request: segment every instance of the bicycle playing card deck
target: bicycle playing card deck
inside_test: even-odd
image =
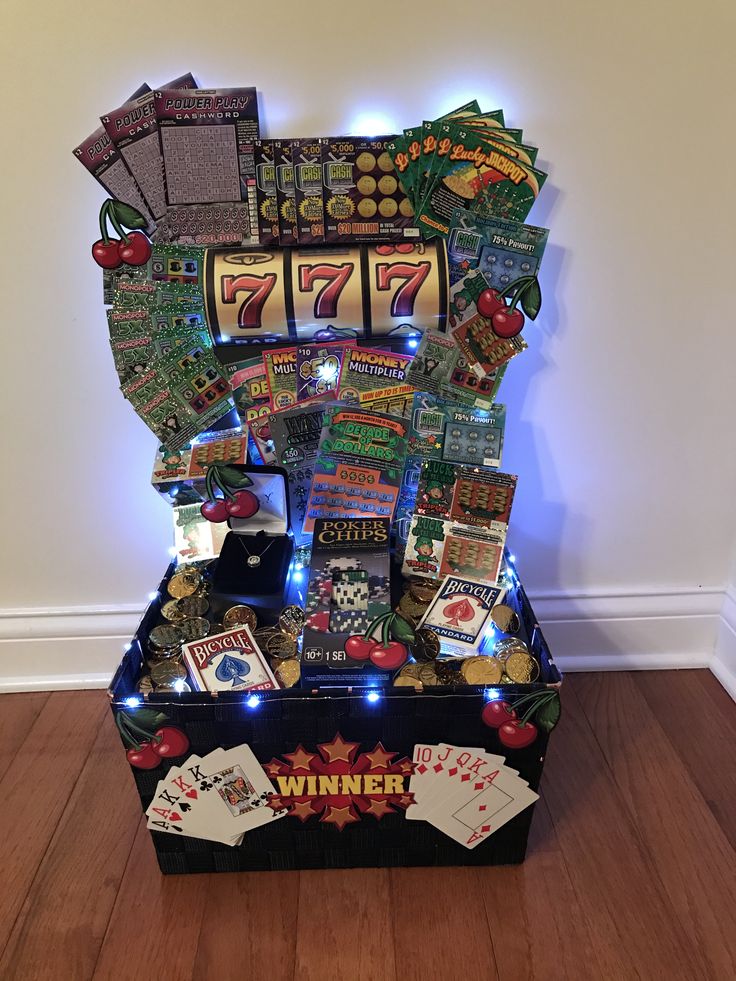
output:
[[[274,690],[278,688],[276,679],[247,626],[243,624],[230,630],[182,645],[184,663],[197,689],[201,691],[251,691]]]
[[[182,767],[173,767],[158,784],[154,798],[146,813],[149,830],[225,843],[232,846],[239,845],[247,832],[277,820],[286,814],[286,810],[274,810],[268,803],[275,790],[248,745],[243,744],[228,750],[218,748],[204,757],[190,756]]]

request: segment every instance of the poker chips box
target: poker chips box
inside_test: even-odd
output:
[[[418,745],[448,744],[502,756],[530,791],[538,790],[549,739],[548,731],[540,727],[537,739],[529,746],[510,751],[499,743],[498,730],[482,723],[482,713],[490,697],[514,700],[557,689],[562,681],[521,584],[516,580],[505,601],[519,614],[519,634],[540,666],[540,678],[533,684],[506,684],[492,691],[467,684],[425,688],[421,693],[410,687],[305,687],[261,692],[255,697],[242,692],[149,693],[143,702],[136,687],[144,662],[146,637],[159,618],[160,600],[152,601],[111,683],[109,694],[118,729],[126,718],[143,728],[164,724],[187,743],[179,756],[166,756],[150,769],[131,767],[144,812],[150,809],[163,779],[195,757],[246,747],[281,791],[301,768],[318,766],[323,775],[338,771],[349,775],[339,789],[368,788],[372,772],[384,773],[372,787],[393,781],[394,797],[334,796],[326,775],[325,794],[278,813],[279,818],[249,830],[236,845],[199,837],[150,830],[161,871],[167,874],[222,871],[261,871],[308,868],[492,865],[520,863],[524,859],[534,806],[527,806],[473,848],[463,845],[427,821],[407,819],[407,793]],[[164,596],[173,565],[160,585],[159,596]],[[474,764],[468,763],[470,780]]]

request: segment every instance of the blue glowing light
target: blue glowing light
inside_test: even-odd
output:
[[[351,121],[348,127],[348,133],[353,135],[368,136],[366,137],[385,135],[396,133],[399,129],[393,119],[385,113],[378,111],[365,111],[357,114]]]
[[[408,347],[414,349],[418,346],[418,342],[416,339],[412,338],[408,340]]]
[[[226,334],[222,333],[220,335],[220,340],[224,343],[226,343],[230,341],[230,336]]]
[[[159,595],[157,591],[148,594],[148,600],[151,602],[155,601],[158,597]]]
[[[493,688],[489,688],[484,690],[484,696],[487,701],[498,700],[501,696],[501,692],[497,689]]]
[[[301,582],[303,579],[303,573],[300,569],[296,569],[293,573],[293,578],[295,582]]]
[[[129,708],[134,709],[138,707],[142,704],[143,700],[141,696],[137,695],[132,695],[124,699],[124,704]]]
[[[260,703],[260,698],[256,695],[252,695],[246,699],[246,704],[249,709],[254,709],[258,707]]]
[[[168,554],[172,557],[176,557],[178,553],[176,546],[171,545],[168,550]]]
[[[170,491],[171,496],[175,497],[177,496],[179,492],[179,488],[178,486],[174,486]]]
[[[381,697],[380,693],[375,691],[371,691],[365,695],[365,699],[370,703],[375,703],[379,701]]]
[[[512,554],[509,554],[508,560],[512,565],[515,564],[516,560],[516,556]]]

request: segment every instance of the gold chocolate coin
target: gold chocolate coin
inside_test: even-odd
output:
[[[434,580],[424,579],[412,579],[409,583],[409,591],[414,600],[424,604],[429,604],[434,598],[439,589],[440,583]]]
[[[436,671],[434,662],[421,665],[419,672],[419,679],[424,685],[435,686],[440,683]]]
[[[137,687],[138,692],[145,695],[153,691],[153,683],[149,674],[145,674],[139,679]]]
[[[410,593],[405,593],[401,598],[399,604],[399,608],[402,614],[405,614],[414,619],[420,619],[424,614],[427,607],[427,603],[421,602],[413,598]]]
[[[245,625],[251,630],[255,629],[257,625],[257,617],[254,611],[249,606],[243,605],[236,605],[227,610],[223,616],[223,625],[227,630],[239,625]]]
[[[148,637],[149,647],[156,651],[165,651],[174,648],[180,647],[184,640],[184,636],[175,624],[163,624],[153,628],[150,632]]]
[[[378,156],[377,165],[382,172],[390,172],[394,170],[394,164],[389,153],[385,151]]]
[[[421,665],[414,663],[408,663],[399,671],[398,675],[405,675],[419,680],[420,675]]]
[[[172,686],[177,682],[185,681],[187,675],[186,669],[180,664],[170,661],[162,661],[152,665],[150,674],[155,690],[163,686]]]
[[[295,656],[296,652],[296,642],[295,638],[279,630],[266,640],[266,652],[270,655],[281,658],[291,658]]]
[[[441,649],[441,645],[438,635],[432,630],[428,628],[421,628],[415,632],[415,640],[411,646],[412,652],[418,660],[433,661],[439,656]],[[422,657],[417,657],[417,651],[421,651]]]
[[[156,691],[157,693],[168,692],[179,694],[189,692],[191,692],[191,688],[188,683],[181,679],[178,679],[172,683],[157,686]]]
[[[289,658],[281,661],[274,669],[274,673],[281,686],[285,688],[293,687],[299,681],[301,672],[300,663],[296,658]]]
[[[517,633],[520,628],[520,620],[516,612],[510,606],[503,604],[496,604],[491,611],[491,618],[493,622],[502,632],[513,634]]]
[[[508,656],[504,664],[504,671],[513,683],[530,683],[536,680],[539,675],[539,669],[536,661],[527,653],[520,651],[516,651]]]
[[[201,617],[191,617],[178,622],[177,626],[184,636],[186,642],[191,642],[206,637],[210,631],[210,625],[208,619]]]
[[[502,661],[515,652],[520,652],[529,655],[530,653],[528,647],[521,639],[511,637],[500,640],[494,645],[493,654]]]
[[[203,617],[209,607],[209,603],[206,597],[196,594],[194,594],[178,600],[178,610],[183,614],[185,618],[198,617]]]
[[[466,682],[470,685],[491,685],[499,683],[503,672],[500,662],[494,657],[490,656],[469,657],[461,666],[461,673]]]
[[[297,638],[302,632],[306,619],[305,611],[301,608],[295,605],[291,605],[286,607],[282,610],[278,621],[280,629],[289,635]]]
[[[403,686],[407,687],[411,686],[416,690],[423,690],[423,684],[420,679],[408,674],[402,672],[394,678],[393,685],[399,687]]]
[[[161,614],[163,618],[170,622],[177,622],[184,619],[184,615],[180,610],[178,606],[178,600],[172,599],[164,603],[161,607]]]
[[[224,628],[222,624],[214,621],[210,622],[209,636],[212,636],[224,632]]]
[[[197,591],[203,581],[200,573],[196,569],[186,568],[174,573],[168,583],[167,588],[169,595],[177,599],[190,596]]]

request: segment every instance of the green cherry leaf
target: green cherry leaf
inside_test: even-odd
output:
[[[141,728],[153,732],[169,719],[166,715],[152,708],[140,707],[141,708],[131,709],[126,713],[120,713],[124,716],[129,716],[130,720]]]
[[[549,699],[543,703],[536,715],[536,722],[540,726],[548,733],[556,726],[560,718],[561,712],[561,705],[558,693],[555,697]]]
[[[525,287],[521,295],[520,301],[523,311],[530,320],[535,320],[541,308],[542,300],[541,292],[538,281],[535,278]]]
[[[110,209],[115,218],[120,224],[129,229],[137,229],[146,228],[148,223],[141,213],[131,206],[118,200],[112,200]]]
[[[229,487],[242,488],[252,486],[253,482],[251,478],[246,474],[242,473],[234,467],[227,465],[215,465],[214,474]],[[214,470],[211,466],[210,470]]]
[[[393,639],[405,643],[412,643],[415,638],[415,632],[409,623],[397,614],[395,614],[390,623],[390,631]]]

